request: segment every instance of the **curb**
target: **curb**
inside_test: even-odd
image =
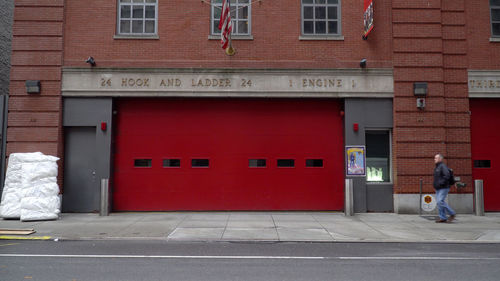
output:
[[[50,236],[36,236],[30,237],[16,236],[6,235],[2,235],[1,237],[0,235],[0,240],[41,240],[43,241],[52,240],[52,237]]]
[[[70,238],[46,236],[23,237],[19,236],[0,236],[0,240],[27,240],[50,241],[163,241],[169,243],[236,243],[261,244],[278,243],[368,243],[387,243],[394,244],[398,243],[425,244],[500,244],[500,241],[496,240],[414,240],[390,239],[386,240],[376,239],[369,239],[361,240],[357,239],[349,240],[336,240],[332,241],[328,240],[257,240],[233,239],[225,240],[203,239],[169,239],[165,237],[88,237]]]

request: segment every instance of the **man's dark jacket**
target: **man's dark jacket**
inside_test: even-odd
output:
[[[436,164],[434,172],[434,180],[433,185],[435,189],[438,189],[449,188],[449,182],[448,180],[450,176],[449,170],[447,166],[442,162]]]

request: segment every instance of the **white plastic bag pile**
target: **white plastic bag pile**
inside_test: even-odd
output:
[[[56,162],[60,158],[45,155],[39,152],[33,153],[12,153],[9,158],[4,188],[0,205],[0,216],[4,218],[14,219],[19,218],[23,221],[46,220],[57,219],[60,212],[60,207],[59,188],[57,184],[57,179],[58,167]]]

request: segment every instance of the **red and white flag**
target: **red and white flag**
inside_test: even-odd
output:
[[[221,31],[221,45],[222,49],[226,50],[228,46],[230,33],[232,32],[232,25],[230,13],[230,5],[229,0],[223,0],[222,6],[222,10],[220,20],[220,22],[218,27]]]
[[[369,34],[373,29],[374,28],[373,21],[373,10],[374,12],[373,5],[373,0],[364,0],[364,10],[365,8],[364,15],[364,30],[363,39],[365,39],[366,40]]]

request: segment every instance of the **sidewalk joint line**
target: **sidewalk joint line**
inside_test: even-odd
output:
[[[278,228],[275,221],[273,213],[270,213],[273,223],[274,227],[275,230],[277,235],[278,241],[282,241],[279,234]]]

